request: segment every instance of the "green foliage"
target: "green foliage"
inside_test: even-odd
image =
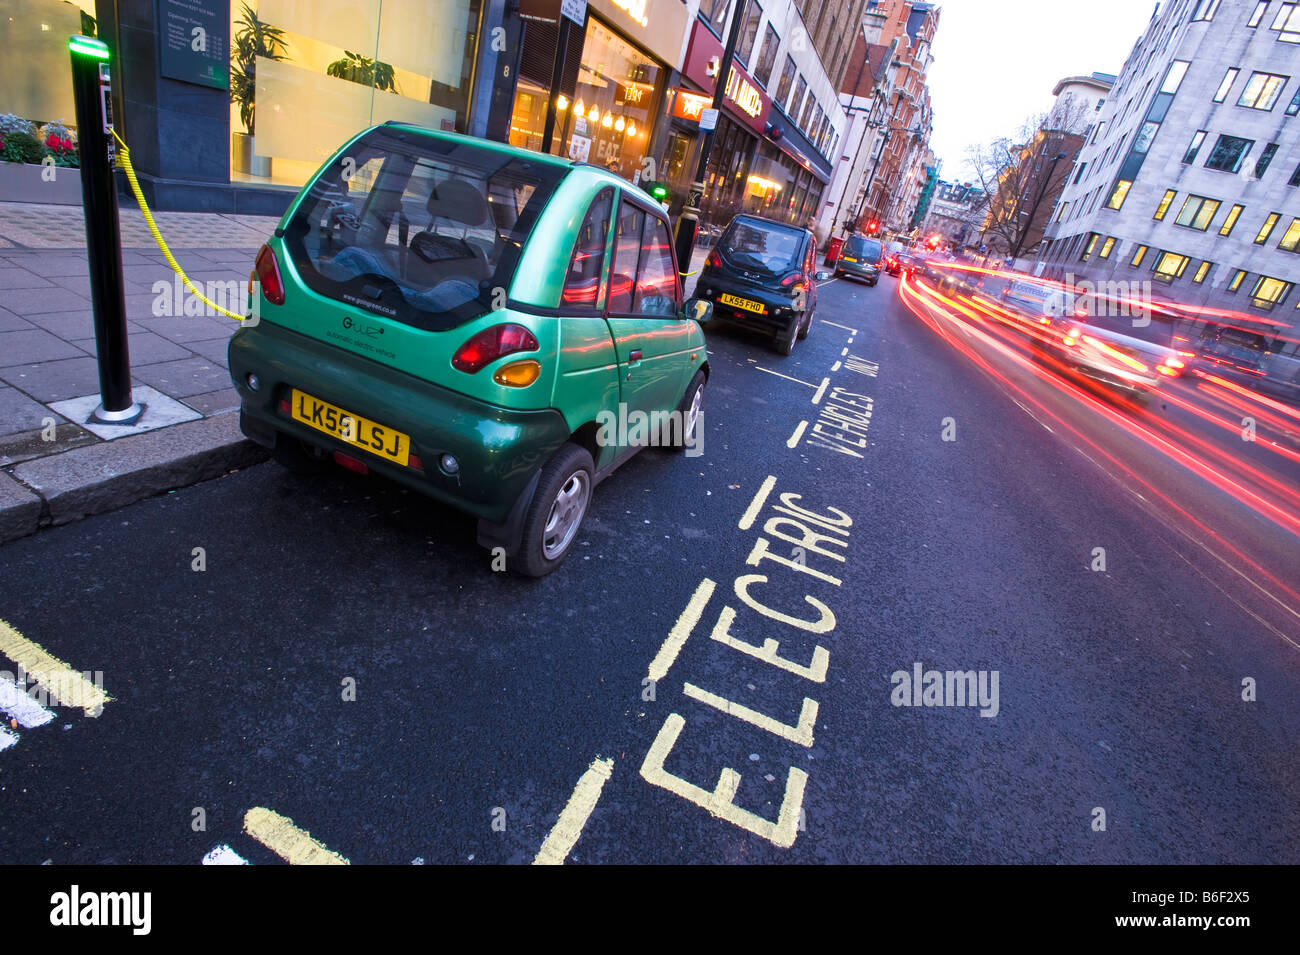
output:
[[[275,61],[286,60],[287,46],[284,31],[259,19],[255,11],[246,3],[241,3],[242,13],[236,24],[237,31],[233,39],[230,84],[231,101],[239,107],[241,121],[250,136],[255,134],[256,59],[260,56]]]
[[[345,57],[327,65],[327,75],[348,80],[366,86],[373,86],[376,90],[398,92],[394,68],[389,64],[345,50]]]
[[[0,147],[0,160],[8,162],[35,164],[41,163],[46,153],[44,145],[31,133],[18,131],[4,133],[2,143]]]

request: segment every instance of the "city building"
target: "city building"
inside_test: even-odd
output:
[[[937,179],[937,168],[929,143],[933,120],[926,77],[932,59],[931,46],[940,15],[938,5],[910,0],[869,0],[863,15],[863,28],[849,53],[841,89],[841,104],[853,119],[852,134],[841,157],[840,176],[831,189],[836,204],[825,209],[820,223],[826,234],[870,230],[873,222],[880,233],[911,234],[917,226],[916,214],[927,185]]]
[[[1293,289],[1300,278],[1300,169],[1296,166],[1300,136],[1300,81],[1296,44],[1300,42],[1300,5],[1260,0],[1176,0],[1160,7],[1135,45],[1091,128],[1070,180],[1055,209],[1040,267],[1049,274],[1098,281],[1154,282],[1157,297],[1258,315],[1264,326],[1291,326],[1297,299]]]
[[[937,184],[931,204],[921,224],[920,235],[927,240],[937,235],[942,243],[952,246],[979,246],[984,223],[987,217],[988,196],[979,185],[969,182],[959,183],[940,180]]]

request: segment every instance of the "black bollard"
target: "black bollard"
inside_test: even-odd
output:
[[[79,144],[80,170],[101,399],[91,418],[95,423],[128,425],[137,422],[143,410],[132,398],[118,207],[110,156],[111,136],[108,124],[108,72],[111,54],[106,44],[96,38],[76,36],[69,39],[75,110]]]

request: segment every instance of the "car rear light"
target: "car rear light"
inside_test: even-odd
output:
[[[506,355],[517,352],[538,350],[540,346],[537,340],[526,327],[513,323],[507,323],[488,328],[476,334],[464,343],[452,358],[452,367],[469,374],[473,374],[492,362]]]
[[[715,249],[709,253],[706,259],[706,267],[723,268],[723,263],[720,255]]]
[[[333,451],[333,457],[334,461],[341,466],[358,474],[363,475],[369,474],[369,468],[366,463],[356,458],[338,451]]]
[[[781,278],[780,282],[780,286],[784,288],[788,288],[794,285],[800,277],[801,273],[797,271],[791,271]]]
[[[424,471],[423,463],[419,456],[414,453],[410,453],[408,456],[407,466],[412,469],[420,471]]]
[[[267,301],[275,305],[283,305],[285,301],[285,290],[274,254],[268,244],[263,244],[258,252],[250,278],[250,285],[255,283],[259,285]]]

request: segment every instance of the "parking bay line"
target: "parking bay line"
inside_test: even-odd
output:
[[[657,682],[666,675],[687,639],[698,623],[705,607],[713,594],[716,585],[714,581],[705,577],[699,585],[650,664],[648,674],[650,680]],[[761,498],[757,498],[760,508],[767,495],[760,490]],[[768,492],[772,487],[765,482]],[[775,484],[775,477],[768,480]]]
[[[755,365],[756,369],[767,373],[805,386],[811,388],[817,388],[813,384],[764,368],[765,367]]]
[[[827,324],[847,331],[856,336],[858,330],[827,320],[822,319],[818,320],[823,324]]]
[[[579,838],[586,823],[597,803],[604,785],[612,775],[613,760],[597,756],[578,782],[571,796],[533,861],[533,865],[562,865]]]
[[[113,699],[71,667],[25,637],[5,621],[0,620],[0,653],[25,669],[30,677],[45,688],[50,698],[61,705],[80,707],[88,715],[97,715],[102,712],[103,705]]]
[[[815,405],[819,404],[827,389],[830,381],[830,377],[825,377],[813,397],[811,403]]]
[[[296,826],[291,819],[263,807],[255,807],[246,813],[244,821],[244,831],[253,838],[292,865],[350,865],[349,860],[325,847],[307,831]]]
[[[787,441],[787,447],[793,449],[797,446],[803,435],[809,421],[801,420],[792,435]]]
[[[762,509],[776,482],[776,478],[770,474],[764,480],[738,523],[739,530],[747,530],[753,526],[755,520]]]
[[[24,728],[29,729],[43,725],[55,719],[55,713],[41,705],[6,675],[0,675],[0,709]]]

